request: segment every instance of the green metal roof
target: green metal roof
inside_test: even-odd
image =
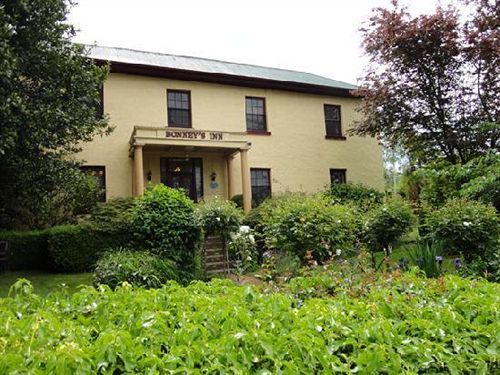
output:
[[[207,73],[233,75],[231,76],[256,78],[279,82],[291,82],[319,86],[349,90],[358,88],[356,86],[345,82],[334,80],[311,73],[275,68],[221,61],[203,58],[148,52],[123,48],[92,45],[87,47],[91,58],[107,61],[116,62],[127,64],[133,64],[164,68]]]

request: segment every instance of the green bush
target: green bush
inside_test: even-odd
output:
[[[261,210],[263,233],[267,247],[293,254],[299,257],[302,262],[306,262],[305,253],[310,253],[315,260],[319,262],[327,261],[339,250],[346,255],[352,254],[355,248],[356,221],[351,209],[341,205],[332,206],[330,200],[322,195],[306,197],[298,195],[290,195],[273,202],[269,199],[264,203],[265,207]]]
[[[238,286],[228,280],[215,280],[209,283],[195,282],[184,288],[172,282],[160,289],[148,289],[122,286],[113,291],[107,287],[85,287],[72,295],[63,290],[42,298],[31,292],[32,286],[21,280],[11,288],[11,296],[0,303],[0,374],[28,373],[79,374],[167,373],[274,374],[350,374],[355,369],[360,374],[498,374],[498,300],[500,285],[479,280],[474,281],[448,276],[441,279],[424,279],[408,273],[386,277],[380,273],[367,284],[362,274],[353,284],[352,278],[333,275],[319,284],[324,286],[325,296],[301,300],[294,295],[278,292],[266,293],[250,286]],[[303,283],[294,284],[297,291],[318,290],[318,284],[303,277]]]
[[[48,242],[48,251],[49,261],[52,269],[57,272],[82,272],[91,270],[101,254],[108,249],[126,246],[129,242],[129,238],[120,233],[114,234],[98,231],[89,228],[76,225],[68,225],[55,227],[47,230]]]
[[[107,285],[113,289],[123,282],[127,282],[132,285],[150,288],[159,288],[169,280],[177,280],[179,279],[174,262],[147,251],[136,251],[120,248],[115,250],[111,250],[107,252],[97,261],[93,276],[93,282],[96,286],[102,284]]]
[[[487,205],[479,202],[462,199],[451,199],[444,206],[437,210],[432,211],[427,214],[425,222],[426,230],[430,237],[444,242],[445,250],[448,254],[454,254],[461,253],[468,262],[476,258],[484,256],[489,246],[493,246],[498,239],[500,228],[500,222],[495,209],[491,205]]]
[[[473,277],[481,277],[493,282],[500,283],[500,241],[496,241],[498,242],[488,247],[484,255],[462,265],[458,268],[458,272],[461,276],[466,277],[472,276]]]
[[[9,245],[8,260],[8,264],[7,266],[9,270],[21,270],[36,269],[41,270],[49,268],[48,267],[47,231],[43,230],[35,230],[31,231],[10,231],[0,232],[0,241],[7,241]]]
[[[138,199],[132,219],[132,227],[137,244],[166,258],[175,261],[181,271],[194,275],[197,270],[199,258],[200,229],[196,222],[194,214],[194,204],[185,194],[182,190],[173,189],[161,184],[147,190],[142,198]]]
[[[242,208],[243,208],[243,195],[241,194],[237,194],[237,195],[232,196],[230,200],[235,203],[237,207]]]
[[[384,194],[373,188],[362,184],[346,183],[342,184],[331,184],[326,191],[326,195],[332,199],[334,203],[347,204],[354,204],[363,209],[367,210],[374,206],[382,203],[384,196]]]
[[[197,206],[195,212],[196,222],[203,230],[206,235],[221,235],[227,242],[231,234],[237,233],[244,217],[242,210],[238,208],[234,202],[218,198],[214,198]]]
[[[104,203],[99,204],[81,224],[81,225],[97,231],[108,233],[123,233],[125,236],[131,232],[131,225],[136,199],[131,197],[129,198],[113,198]]]
[[[449,198],[463,198],[475,200],[495,206],[498,212],[500,209],[500,154],[490,153],[474,159],[463,165],[452,165],[440,163],[434,164],[419,170],[416,173],[422,181],[421,188],[420,198],[434,207],[441,207]]]
[[[388,254],[397,241],[410,230],[416,219],[409,204],[399,199],[393,199],[376,208],[367,213],[367,220],[365,224],[365,240],[368,247],[372,254],[376,252],[383,251]]]

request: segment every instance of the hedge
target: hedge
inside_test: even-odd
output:
[[[0,240],[9,241],[9,255],[7,269],[12,270],[26,270],[30,269],[47,270],[58,272],[82,272],[91,270],[100,254],[109,248],[114,248],[129,245],[131,238],[128,233],[122,232],[108,233],[85,226],[72,225],[58,226],[46,230],[28,231],[12,231],[0,232]]]
[[[48,257],[47,232],[43,230],[37,230],[33,231],[8,231],[0,232],[0,241],[5,241],[9,242],[8,261],[7,267],[11,270],[48,269]]]
[[[115,248],[128,245],[130,241],[130,237],[124,233],[108,233],[99,231],[85,227],[73,225],[55,227],[48,230],[48,246],[49,264],[54,271],[61,272],[83,272],[91,270],[101,254],[106,250],[110,248]]]

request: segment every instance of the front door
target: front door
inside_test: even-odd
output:
[[[193,201],[198,202],[201,198],[203,194],[202,173],[202,160],[198,158],[161,158],[161,182],[170,187],[183,189],[186,193]]]

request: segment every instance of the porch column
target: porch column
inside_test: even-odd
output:
[[[144,192],[144,183],[143,160],[143,144],[134,144],[134,176],[135,196],[142,196]]]
[[[234,159],[234,155],[229,155],[226,157],[227,163],[227,171],[228,197],[226,198],[230,199],[235,195],[235,191],[234,182],[235,182],[233,173]]]
[[[251,203],[252,199],[251,194],[250,171],[248,160],[248,150],[247,149],[240,150],[241,164],[242,186],[243,204],[243,208],[246,213],[250,212],[251,208]]]

